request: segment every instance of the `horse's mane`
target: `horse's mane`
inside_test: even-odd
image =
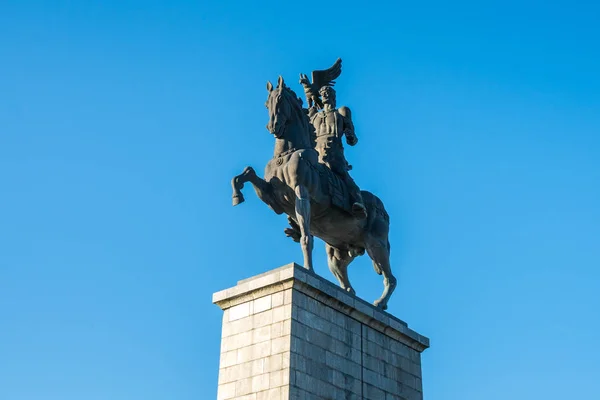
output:
[[[298,97],[292,89],[284,85],[282,92],[286,99],[290,104],[294,112],[297,114],[298,120],[311,139],[311,143],[314,143],[314,129],[311,123],[307,112],[303,107],[303,103],[302,99]]]

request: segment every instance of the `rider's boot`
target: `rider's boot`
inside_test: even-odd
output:
[[[354,183],[354,187],[352,191],[352,197],[353,201],[352,208],[352,213],[355,217],[359,219],[363,219],[367,217],[367,210],[363,202],[362,195],[360,190]]]
[[[352,202],[353,202],[351,209],[352,214],[355,218],[362,219],[367,218],[367,210],[362,199],[362,195],[360,190],[354,181],[347,172],[342,176],[349,190]]]
[[[355,217],[359,219],[363,219],[367,217],[367,210],[362,201],[357,201],[352,204],[352,213]]]
[[[365,219],[367,216],[367,212],[366,208],[362,203],[356,202],[352,204],[352,212],[355,217],[359,219]]]

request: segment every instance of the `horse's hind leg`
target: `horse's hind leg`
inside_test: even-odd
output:
[[[378,274],[383,275],[384,281],[384,290],[380,298],[374,302],[374,305],[384,310],[387,309],[387,304],[397,284],[397,279],[393,276],[389,260],[390,254],[390,248],[386,233],[385,238],[372,237],[368,238],[366,245],[366,250],[373,262],[373,266]]]
[[[355,291],[350,284],[347,269],[348,265],[355,259],[349,255],[347,251],[342,251],[326,243],[326,250],[329,269],[339,282],[341,288],[355,295]]]
[[[304,259],[304,267],[311,271],[313,270],[312,259],[313,242],[314,240],[310,232],[310,220],[311,214],[310,196],[307,188],[302,185],[298,185],[295,189],[296,199],[295,203],[296,219],[301,232],[300,243],[302,248]]]

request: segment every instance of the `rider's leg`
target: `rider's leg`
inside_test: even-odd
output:
[[[363,200],[362,195],[360,190],[348,173],[346,172],[345,177],[346,175],[346,182],[349,189],[353,204],[352,205],[352,211],[355,216],[359,218],[367,218],[367,211]]]

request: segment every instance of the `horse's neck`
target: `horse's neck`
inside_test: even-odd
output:
[[[284,139],[276,139],[276,141],[274,151],[274,157],[277,157],[282,154],[291,150],[297,149],[297,147],[291,142]]]
[[[286,131],[283,138],[277,138],[276,140],[274,152],[274,157],[277,157],[283,153],[295,150],[305,149],[314,147],[311,142],[308,134],[302,130],[300,126],[292,125],[287,127]]]

